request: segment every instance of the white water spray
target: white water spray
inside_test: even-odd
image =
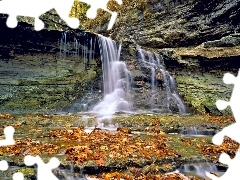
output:
[[[157,72],[161,74],[162,79],[165,85],[166,91],[162,93],[165,93],[166,100],[165,104],[169,112],[171,112],[169,105],[171,99],[177,105],[179,113],[181,114],[185,114],[186,113],[186,109],[181,99],[176,92],[176,84],[174,80],[170,74],[164,69],[164,65],[163,64],[156,55],[148,51],[146,51],[137,46],[137,50],[139,54],[140,59],[142,63],[142,66],[146,67],[146,68],[152,70],[150,71],[151,75],[151,95],[150,100],[151,106],[151,110],[155,110],[156,109],[154,100],[155,100],[157,92],[156,85],[156,80]]]
[[[130,89],[131,76],[130,72],[127,68],[125,62],[119,61],[120,58],[121,46],[117,47],[116,42],[108,38],[98,34],[99,42],[99,46],[101,57],[102,63],[103,77],[104,99],[93,108],[93,112],[97,114],[104,119],[109,119],[115,113],[120,111],[123,112],[131,110],[131,99],[129,91]]]

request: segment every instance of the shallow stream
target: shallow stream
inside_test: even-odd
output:
[[[61,166],[53,171],[58,178],[64,180],[84,180],[90,179],[90,174],[99,176],[102,173],[112,172],[121,170],[121,172],[129,173],[129,169],[136,168],[144,172],[152,172],[156,174],[171,172],[177,170],[188,176],[195,176],[201,179],[205,178],[205,171],[212,172],[218,175],[222,175],[227,168],[223,165],[214,163],[209,156],[204,155],[198,147],[202,145],[210,145],[211,141],[212,135],[215,134],[223,123],[212,123],[207,117],[199,116],[189,116],[167,115],[162,116],[157,114],[120,114],[116,115],[110,120],[106,120],[98,124],[98,118],[87,114],[80,114],[76,115],[50,115],[46,116],[38,115],[26,115],[16,116],[12,119],[0,122],[2,126],[10,125],[17,122],[22,125],[15,126],[15,140],[24,140],[29,137],[35,142],[39,142],[44,144],[54,144],[62,147],[56,153],[51,155],[45,154],[40,154],[41,158],[46,162],[52,157],[56,157],[61,161]],[[96,126],[101,131],[107,134],[123,132],[124,136],[123,141],[134,138],[139,145],[148,152],[154,144],[149,144],[150,141],[156,142],[162,137],[166,138],[166,142],[167,146],[177,153],[179,157],[171,157],[162,161],[157,159],[145,160],[141,159],[142,162],[129,158],[140,155],[133,153],[132,155],[113,166],[111,163],[105,166],[99,166],[86,161],[85,166],[80,166],[67,160],[65,147],[70,146],[75,146],[79,145],[84,146],[84,142],[80,140],[74,141],[59,141],[53,138],[49,138],[48,134],[56,130],[71,132],[81,126],[85,126],[84,132],[90,135],[94,131]],[[1,151],[1,159],[6,159],[12,166],[6,171],[0,173],[1,179],[7,179],[11,177],[14,172],[18,171],[23,172],[25,168],[22,160],[22,156],[17,157]],[[111,142],[106,142],[100,146],[104,151],[111,146]],[[36,174],[36,166],[34,172],[29,172],[34,174],[28,176],[31,180]],[[128,147],[126,143],[126,147],[121,145],[120,149]],[[147,143],[146,147],[142,147],[143,143]],[[232,122],[224,122],[227,124]]]

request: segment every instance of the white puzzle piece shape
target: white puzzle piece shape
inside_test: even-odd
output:
[[[4,128],[4,131],[5,139],[0,140],[0,146],[4,146],[13,145],[15,144],[14,138],[13,138],[15,130],[12,126],[8,126]]]
[[[13,180],[24,180],[24,178],[23,173],[19,172],[15,173],[13,175]]]
[[[18,24],[17,20],[17,16],[26,16],[35,18],[35,22],[34,26],[37,31],[42,29],[44,28],[44,24],[39,18],[41,15],[54,8],[57,12],[60,17],[72,28],[76,29],[79,25],[79,20],[76,18],[70,18],[69,16],[74,0],[3,0],[1,1],[0,2],[0,13],[8,14],[9,16],[7,20],[7,26],[11,28],[15,28]],[[13,8],[13,7],[17,7],[18,8]]]
[[[24,161],[25,165],[30,166],[37,164],[38,168],[37,169],[37,179],[40,180],[44,180],[49,179],[54,180],[58,180],[58,178],[52,173],[52,169],[57,168],[60,164],[59,160],[58,159],[54,157],[50,159],[50,160],[46,165],[39,156],[34,157],[34,156],[27,155],[26,157],[25,155]]]
[[[232,160],[227,154],[223,153],[220,156],[219,161],[224,164],[226,164],[228,165],[228,169],[227,170],[221,177],[217,177],[214,175],[207,172],[206,171],[206,176],[212,179],[213,180],[239,180],[240,178],[240,173],[237,171],[239,171],[240,163],[240,152],[239,149],[235,156]]]
[[[224,128],[219,132],[212,138],[213,143],[217,145],[221,145],[224,141],[224,137],[228,137],[237,142],[240,143],[240,115],[239,104],[240,96],[239,98],[240,86],[240,69],[237,76],[237,77],[229,73],[226,73],[223,78],[224,83],[227,84],[234,84],[234,89],[233,87],[232,95],[229,102],[221,100],[216,101],[216,105],[219,110],[223,110],[229,106],[230,106],[233,114],[235,118],[236,122]],[[219,160],[220,162],[228,165],[228,168],[225,174],[220,177],[216,177],[216,176],[207,172],[206,171],[206,175],[210,178],[214,180],[236,180],[240,179],[240,175],[238,171],[240,166],[240,150],[236,151],[236,155],[232,160],[227,154],[223,153],[221,154]]]
[[[88,10],[86,15],[87,15],[88,18],[92,19],[96,18],[97,14],[97,10],[100,9],[102,9],[110,13],[111,14],[111,18],[109,23],[108,26],[108,30],[110,30],[113,26],[116,20],[117,16],[117,12],[114,12],[110,11],[107,7],[107,3],[108,5],[109,0],[97,0],[99,1],[93,0],[79,0],[82,2],[89,4],[91,6]],[[122,0],[116,0],[119,5],[123,4],[122,3]]]
[[[8,164],[6,160],[1,160],[0,163],[0,170],[2,171],[6,171],[8,168]]]
[[[73,6],[74,0],[0,0],[0,13],[7,14],[9,15],[6,23],[9,28],[14,28],[18,26],[17,16],[25,16],[35,18],[34,27],[37,31],[44,29],[44,22],[39,19],[40,16],[45,13],[52,9],[55,9],[61,19],[65,21],[68,26],[74,29],[79,28],[79,20],[73,17],[69,17],[70,12]],[[87,17],[92,19],[96,17],[98,9],[102,9],[110,13],[111,17],[110,22],[108,26],[108,30],[111,29],[117,17],[117,13],[111,11],[107,8],[107,4],[109,0],[79,0],[92,6],[87,10]],[[122,5],[122,0],[117,0],[118,4]],[[12,8],[16,6],[18,8]]]

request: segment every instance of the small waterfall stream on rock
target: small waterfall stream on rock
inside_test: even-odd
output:
[[[60,58],[65,59],[67,58],[67,56],[71,55],[77,59],[81,59],[81,57],[84,61],[85,66],[88,66],[90,62],[94,59],[94,51],[96,50],[96,46],[97,42],[96,37],[92,36],[89,37],[87,33],[83,32],[82,33],[81,38],[73,37],[68,37],[68,33],[67,32],[63,32],[59,44],[60,54]],[[87,69],[87,67],[84,68]]]
[[[98,35],[99,41],[100,51],[102,63],[103,76],[104,92],[104,96],[103,100],[94,107],[92,112],[97,113],[102,119],[109,118],[115,113],[119,111],[123,112],[123,111],[127,112],[131,112],[131,99],[130,95],[131,77],[131,73],[127,68],[125,62],[119,61],[120,57],[121,49],[121,45],[118,46],[115,41],[112,40],[101,35]]]
[[[196,174],[198,176],[207,180],[208,178],[205,173],[208,172],[216,173],[216,174],[221,176],[224,172],[226,170],[218,170],[222,168],[218,168],[215,164],[206,162],[201,162],[197,163],[195,162],[194,164],[190,163],[182,164],[179,169],[179,171],[183,173]]]
[[[188,71],[171,62],[171,57],[164,62],[165,55],[154,53],[134,44],[126,43],[121,45],[109,38],[91,33],[78,30],[74,31],[69,30],[69,34],[65,32],[62,34],[59,47],[56,39],[46,36],[47,41],[42,43],[38,50],[30,47],[28,51],[18,49],[19,53],[9,51],[10,56],[15,55],[6,61],[18,60],[13,72],[4,70],[2,74],[17,76],[14,81],[10,81],[9,92],[19,91],[24,94],[17,94],[10,98],[2,98],[3,103],[8,103],[8,99],[15,101],[15,97],[20,95],[20,102],[30,94],[32,101],[28,101],[30,106],[23,106],[26,110],[33,105],[40,109],[47,108],[55,110],[63,107],[63,116],[52,114],[18,115],[14,117],[10,114],[2,115],[2,123],[4,127],[10,124],[19,127],[16,136],[16,140],[27,143],[26,147],[16,147],[23,152],[31,146],[44,147],[44,151],[40,152],[35,148],[29,150],[44,156],[44,161],[56,155],[62,162],[61,167],[65,176],[61,179],[86,179],[88,174],[96,174],[98,178],[104,173],[116,171],[127,173],[131,172],[133,176],[137,176],[155,174],[170,171],[180,168],[182,172],[193,173],[204,177],[204,171],[221,173],[220,162],[211,160],[218,154],[212,154],[208,146],[212,145],[209,137],[204,137],[218,131],[222,128],[222,122],[228,122],[221,118],[206,117],[202,115],[192,117],[180,116],[186,113],[186,108],[176,87],[181,87],[181,92],[185,92],[185,78],[189,76]],[[18,154],[13,150],[5,152],[12,157],[6,159],[17,167],[12,166],[8,169],[16,170],[23,167],[18,158],[14,159]],[[41,66],[37,71],[19,75],[15,72],[20,72],[23,67],[30,68]],[[210,153],[207,155],[201,151],[205,143]],[[174,79],[175,73],[182,84],[177,85]],[[5,61],[5,55],[10,49],[4,49],[2,61]],[[12,176],[12,172],[6,172],[6,178]],[[25,55],[30,64],[24,65]],[[37,43],[29,38],[29,45]],[[204,157],[210,162],[201,162]],[[165,53],[165,51],[153,49],[157,52]],[[50,72],[48,76],[44,76],[44,72]],[[13,109],[11,102],[7,107]],[[2,62],[4,68],[11,65],[5,66],[6,62]],[[114,120],[106,122],[114,116]],[[60,58],[55,54],[60,52]],[[2,77],[1,82],[7,82]],[[109,122],[116,124],[108,126]],[[169,134],[175,131],[179,134]],[[206,126],[199,126],[202,122]],[[33,58],[32,51],[36,52]],[[198,76],[193,73],[192,77]],[[11,48],[16,44],[11,44]],[[5,172],[0,172],[3,176]],[[106,132],[111,130],[115,132]],[[202,137],[198,139],[194,137]]]
[[[185,127],[185,128],[181,130],[179,134],[182,136],[180,137],[204,137],[208,136],[210,137],[214,135],[215,135],[215,130],[211,128],[210,129],[207,127]]]
[[[81,65],[81,69],[74,70],[79,74],[87,73],[87,72],[91,67],[92,64],[96,63],[96,56],[98,56],[97,52],[99,51],[98,46],[98,38],[94,35],[84,32],[82,32],[78,34],[73,34],[73,35],[66,32],[63,32],[59,44],[60,54],[60,58],[65,60],[66,62],[66,67],[68,62],[68,58],[74,58],[77,66]],[[96,99],[92,98],[95,96],[94,91],[92,86],[90,89],[83,91],[81,97],[76,101],[75,101],[71,107],[66,110],[71,113],[84,112],[88,112],[92,106],[96,104]]]
[[[171,106],[170,108],[171,103],[173,103],[178,106],[178,111],[181,115],[186,113],[186,107],[177,93],[176,84],[173,78],[169,73],[169,72],[165,70],[163,60],[158,58],[156,54],[144,50],[139,47],[141,46],[137,46],[138,58],[140,62],[141,60],[141,67],[145,73],[149,76],[150,73],[151,77],[152,78],[148,78],[151,80],[151,84],[150,101],[150,106],[152,111],[158,111],[159,109],[160,108],[165,107],[167,112],[172,113]],[[158,106],[162,103],[162,107]]]

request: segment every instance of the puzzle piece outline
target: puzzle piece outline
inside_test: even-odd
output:
[[[37,164],[38,166],[37,179],[40,180],[45,180],[45,178],[47,178],[53,180],[58,180],[58,178],[52,173],[52,169],[55,168],[56,168],[60,165],[60,161],[55,157],[51,158],[48,163],[45,164],[41,158],[39,157],[41,156],[34,156],[28,155],[24,157],[24,161],[25,165],[30,166]],[[4,146],[13,145],[15,144],[15,140],[13,138],[15,130],[12,126],[8,126],[4,128],[4,132],[5,138],[6,139],[0,140],[0,146]],[[9,168],[8,163],[6,160],[1,160],[0,163],[0,170],[5,171]],[[19,172],[15,173],[12,175],[13,180],[23,180],[24,178],[23,173]]]
[[[224,128],[219,132],[215,135],[213,136],[212,141],[213,143],[217,145],[221,145],[224,141],[224,137],[226,136],[230,138],[239,143],[240,143],[240,112],[238,109],[238,104],[239,99],[238,97],[238,93],[240,90],[240,68],[237,76],[235,76],[230,73],[225,73],[224,77],[223,78],[223,82],[226,84],[232,84],[234,85],[230,101],[216,100],[216,105],[219,110],[223,110],[227,108],[227,106],[231,106],[232,112],[235,118],[236,122]],[[228,165],[228,168],[226,172],[220,177],[218,177],[208,172],[206,172],[206,176],[212,179],[213,180],[225,180],[232,179],[233,176],[235,180],[236,179],[240,179],[240,175],[237,168],[240,166],[240,148],[239,148],[234,158],[232,159],[226,153],[222,153],[219,158],[219,162],[223,163]]]
[[[54,8],[57,12],[61,19],[62,19],[71,27],[75,29],[79,26],[79,20],[76,18],[69,17],[69,13],[72,7],[74,0],[4,0],[0,1],[0,7],[3,6],[0,9],[1,14],[2,13],[8,14],[9,16],[7,20],[7,26],[11,28],[15,28],[18,25],[17,16],[24,16],[31,17],[35,18],[34,25],[35,30],[38,31],[44,28],[44,24],[39,18],[41,15],[45,13]],[[12,4],[13,4],[19,8],[12,8]]]
[[[74,29],[78,28],[80,23],[79,19],[74,17],[70,17],[69,14],[71,10],[75,0],[2,0],[0,3],[0,13],[9,15],[7,19],[6,23],[9,28],[14,28],[18,26],[17,16],[23,16],[30,17],[34,18],[34,30],[38,31],[43,29],[45,25],[43,21],[39,19],[41,15],[51,10],[51,9],[55,9],[61,19],[65,21],[68,26]],[[87,11],[87,18],[93,19],[96,17],[98,9],[102,9],[110,13],[111,15],[107,31],[112,28],[117,17],[117,12],[110,11],[107,7],[108,0],[94,1],[96,0],[78,0],[81,2],[88,3],[91,7]],[[122,5],[122,0],[116,0],[118,4]],[[13,3],[14,5],[19,8],[13,8]]]
[[[15,144],[15,140],[13,138],[15,130],[12,126],[8,126],[4,128],[4,132],[5,138],[6,139],[0,140],[0,146],[4,146],[13,145]],[[5,160],[1,160],[0,163],[0,169],[1,171],[5,171],[7,170],[9,166],[8,167],[8,162]],[[24,178],[23,174],[20,172],[18,172],[13,174],[13,180],[23,180]]]
[[[12,126],[8,126],[4,128],[4,132],[5,138],[6,139],[0,140],[0,146],[4,146],[13,145],[15,144],[15,140],[13,138],[15,130]]]
[[[28,155],[24,157],[24,161],[25,165],[30,166],[37,164],[38,168],[37,169],[37,179],[40,180],[50,179],[53,180],[60,180],[52,173],[52,169],[56,168],[60,165],[60,161],[55,157],[52,157],[49,161],[49,162],[45,164],[38,154],[37,156],[35,156]]]
[[[97,14],[97,10],[100,9],[102,9],[111,14],[111,17],[108,25],[108,29],[107,30],[113,29],[112,28],[117,17],[117,13],[115,12],[110,11],[107,7],[107,2],[108,4],[109,0],[103,0],[96,2],[96,0],[80,0],[78,1],[83,2],[89,4],[91,7],[87,10],[87,14],[86,14],[88,18],[92,19],[96,18]],[[122,0],[116,0],[119,5],[122,5]]]
[[[0,163],[0,169],[1,171],[5,171],[9,168],[8,163],[6,160],[1,160]],[[14,180],[24,180],[24,178],[23,173],[19,172],[15,172],[17,173],[14,173],[12,177],[13,179]]]
[[[15,144],[15,142],[13,138],[15,130],[12,126],[8,126],[4,128],[4,132],[5,138],[6,139],[0,140],[0,146],[4,146],[13,145]],[[8,169],[8,165],[7,161],[3,160],[1,160],[0,163],[0,170],[4,171]]]

